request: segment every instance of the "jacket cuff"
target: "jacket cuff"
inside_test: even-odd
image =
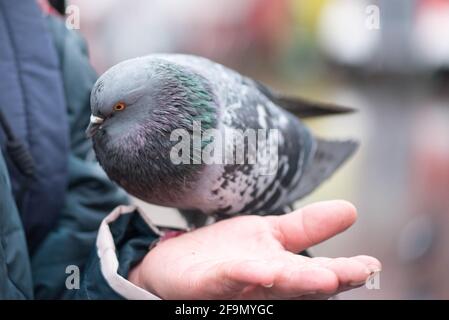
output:
[[[129,271],[138,263],[140,262],[154,244],[160,239],[164,237],[165,232],[160,231],[138,207],[134,206],[119,206],[112,211],[102,222],[98,232],[96,244],[96,256],[92,257],[90,264],[86,269],[82,283],[82,287],[78,294],[80,298],[95,299],[115,299],[117,298],[147,300],[159,300],[160,298],[150,292],[139,287],[127,280]]]

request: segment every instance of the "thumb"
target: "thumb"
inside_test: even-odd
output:
[[[357,217],[356,208],[349,202],[342,200],[335,200],[333,201],[325,201],[312,204],[288,214],[281,216],[271,217],[275,235],[285,249],[296,253],[308,248],[340,233],[345,230],[353,224]]]

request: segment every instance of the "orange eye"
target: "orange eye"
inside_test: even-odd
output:
[[[125,109],[126,107],[126,105],[124,103],[120,102],[118,103],[115,105],[114,105],[113,109],[116,111],[121,111]]]

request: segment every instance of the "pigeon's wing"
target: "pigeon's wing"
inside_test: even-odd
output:
[[[248,128],[259,129],[277,129],[279,133],[278,166],[273,174],[261,175],[257,163],[253,165],[225,165],[216,180],[212,179],[209,198],[218,205],[213,214],[227,216],[237,214],[281,214],[283,208],[311,192],[324,180],[328,178],[356,149],[357,144],[353,142],[335,142],[316,139],[298,118],[311,116],[352,112],[352,109],[328,104],[313,103],[299,98],[286,97],[276,93],[267,87],[230,69],[206,59],[187,55],[170,55],[163,58],[191,68],[206,78],[214,89],[222,112],[220,121],[224,127],[244,130]]]
[[[318,116],[351,113],[355,111],[355,109],[334,104],[312,101],[298,97],[287,96],[276,92],[263,84],[255,80],[249,79],[258,89],[262,93],[268,98],[276,104],[295,115],[301,118]]]
[[[257,82],[253,82],[258,90],[275,105],[290,112],[285,113],[269,104],[264,107],[270,118],[270,127],[280,129],[284,139],[278,148],[281,156],[280,165],[275,180],[265,187],[265,193],[258,197],[259,203],[257,209],[274,215],[279,207],[293,203],[309,194],[334,173],[356,150],[358,146],[358,142],[350,140],[342,141],[332,141],[316,138],[311,133],[298,119],[290,114],[302,117],[352,112],[352,109],[339,106],[308,102],[299,98],[290,98],[276,95],[267,87]],[[281,126],[279,121],[273,121],[283,115],[288,121],[280,121],[285,124]],[[262,196],[271,195],[268,199]],[[260,117],[259,110],[257,110],[258,117]],[[284,197],[287,192],[288,196]]]
[[[281,214],[284,206],[291,204],[290,194],[298,188],[303,171],[313,155],[315,148],[315,140],[310,131],[293,115],[280,108],[253,86],[244,84],[240,87],[228,88],[222,122],[224,126],[235,129],[247,130],[248,128],[276,130],[278,140],[273,170],[265,171],[264,161],[249,165],[225,166],[223,174],[220,178],[221,184],[218,192],[227,196],[235,192],[242,195],[241,200],[232,202],[232,206],[227,213],[231,215],[237,213],[266,215],[264,214]],[[250,149],[245,140],[245,151]]]

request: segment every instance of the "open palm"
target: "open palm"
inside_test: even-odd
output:
[[[381,265],[377,259],[367,256],[358,256],[347,258],[304,257],[297,253],[341,232],[353,224],[356,218],[356,210],[350,203],[343,201],[328,201],[310,205],[286,215],[265,217],[253,216],[238,217],[219,222],[162,242],[149,252],[143,261],[132,272],[130,276],[131,281],[164,299],[285,299],[326,298],[342,291],[361,286],[372,273],[380,271]]]

